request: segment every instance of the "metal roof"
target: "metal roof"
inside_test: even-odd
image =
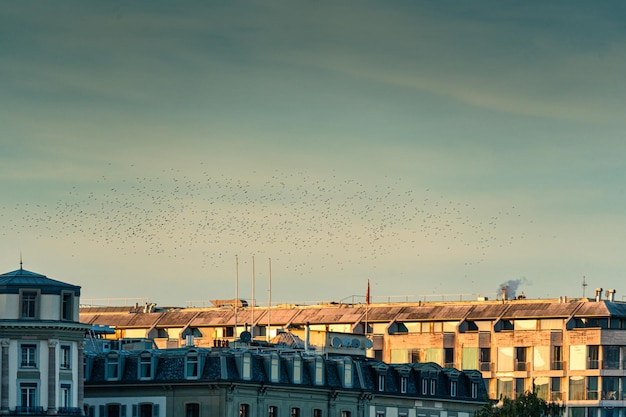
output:
[[[51,279],[44,275],[25,270],[21,268],[20,269],[2,274],[0,276],[0,293],[18,293],[20,288],[35,288],[39,289],[44,293],[55,293],[64,290],[69,290],[75,292],[76,296],[80,294],[80,287],[78,286]]]

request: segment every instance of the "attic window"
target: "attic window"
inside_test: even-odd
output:
[[[199,377],[199,357],[197,351],[193,350],[186,353],[185,360],[185,377],[189,379],[194,379]]]
[[[21,312],[20,314],[21,318],[32,319],[37,318],[38,312],[38,291],[28,290],[21,290]]]
[[[62,292],[61,299],[62,303],[61,304],[61,319],[64,320],[70,321],[74,320],[73,303],[74,305],[74,294],[71,292]]]

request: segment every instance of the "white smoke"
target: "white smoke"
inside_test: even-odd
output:
[[[521,284],[526,284],[530,285],[530,283],[525,277],[521,277],[521,278],[513,280],[509,280],[501,284],[498,289],[498,292],[502,292],[506,296],[502,295],[508,299],[514,299],[518,296],[516,293]]]

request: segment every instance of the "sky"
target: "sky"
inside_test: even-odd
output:
[[[616,300],[626,297],[626,203],[625,186],[626,170],[626,4],[618,0],[591,4],[586,1],[273,1],[23,1],[0,4],[0,272],[10,272],[19,267],[82,287],[82,302],[97,305],[152,302],[162,306],[210,305],[212,299],[244,298],[258,305],[285,303],[363,302],[369,281],[372,302],[496,298],[503,283],[529,298],[592,296],[595,288],[616,289]]]

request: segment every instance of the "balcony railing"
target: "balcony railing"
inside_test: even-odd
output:
[[[479,367],[480,367],[480,371],[484,372],[488,372],[492,370],[492,366],[491,362],[480,362]]]
[[[599,391],[587,391],[586,399],[589,400],[598,400],[599,398]]]
[[[530,370],[530,367],[528,362],[520,361],[516,361],[515,364],[515,371],[526,371]]]
[[[36,416],[40,415],[44,415],[44,411],[43,407],[39,406],[18,406],[15,408],[15,412],[14,414],[18,416],[21,415],[32,415],[30,416],[36,415]]]
[[[559,391],[551,391],[550,394],[550,401],[562,401],[563,399],[563,393]]]
[[[615,390],[611,390],[613,391],[602,391],[601,394],[601,399],[604,400],[621,400],[620,392]]]
[[[564,369],[564,365],[563,361],[552,361],[551,364],[551,370],[562,370]]]

